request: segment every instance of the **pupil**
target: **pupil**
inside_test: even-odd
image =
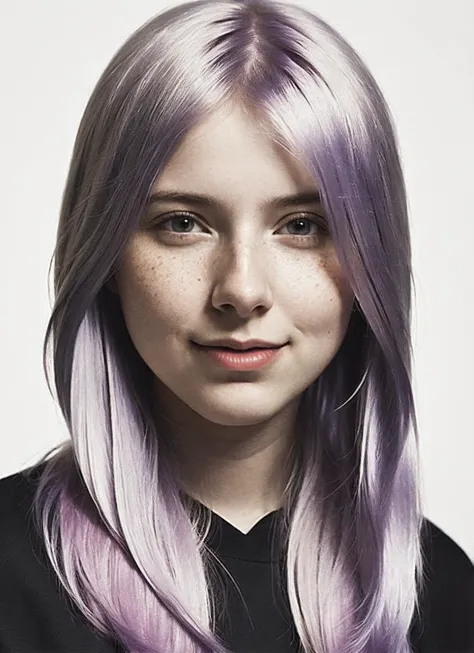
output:
[[[301,219],[297,219],[296,221],[295,219],[295,224],[300,225],[298,226],[302,227],[302,230],[305,231],[305,226],[307,229],[307,225],[305,224],[305,220]]]
[[[186,231],[186,226],[190,227],[191,225],[191,219],[187,217],[184,217],[180,216],[174,219],[178,222],[178,228],[184,228]]]

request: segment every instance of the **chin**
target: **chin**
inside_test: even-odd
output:
[[[254,398],[247,392],[247,396],[242,396],[242,393],[236,392],[232,399],[227,401],[223,400],[213,402],[212,405],[193,407],[202,417],[212,423],[224,426],[254,426],[271,420],[277,417],[292,402],[291,397],[286,401],[275,403],[275,397],[266,392],[267,402],[262,401],[257,392]],[[268,401],[269,396],[274,401]]]

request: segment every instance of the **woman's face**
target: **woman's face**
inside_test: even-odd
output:
[[[141,218],[140,228],[128,242],[115,277],[126,324],[136,350],[155,375],[159,401],[173,406],[174,414],[187,413],[220,425],[254,425],[270,420],[296,402],[303,391],[321,374],[338,350],[346,333],[354,296],[344,278],[330,237],[324,230],[325,218],[321,204],[308,197],[283,205],[280,198],[319,190],[304,167],[263,133],[251,117],[235,107],[221,108],[190,131],[153,186],[153,194],[171,191],[181,194],[205,195],[210,201],[198,202],[182,199],[158,199],[150,204]],[[206,351],[194,344],[232,338],[240,341],[256,338],[276,344],[287,343],[270,363],[256,370],[235,370],[222,366]]]

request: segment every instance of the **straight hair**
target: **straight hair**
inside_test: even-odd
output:
[[[355,305],[342,346],[321,375],[302,394],[289,483],[286,488],[279,535],[286,551],[284,571],[292,616],[304,653],[410,653],[409,631],[422,587],[421,529],[423,522],[419,485],[418,435],[411,381],[412,347],[410,329],[413,278],[406,192],[393,118],[380,89],[364,62],[346,40],[319,16],[299,6],[276,0],[198,0],[167,9],[136,30],[112,58],[96,85],[80,123],[61,206],[54,260],[54,304],[44,341],[43,362],[50,393],[52,365],[56,397],[71,437],[47,453],[30,471],[47,462],[34,496],[34,518],[50,561],[65,591],[95,630],[131,653],[229,653],[216,631],[217,610],[212,571],[220,564],[205,543],[211,517],[210,510],[194,511],[179,486],[165,431],[153,420],[152,373],[140,357],[129,336],[117,296],[108,289],[124,247],[135,230],[156,179],[189,130],[223,103],[232,102],[247,110],[274,140],[302,161],[318,183],[336,253],[355,296]]]

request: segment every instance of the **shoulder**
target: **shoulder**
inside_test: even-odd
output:
[[[55,651],[59,652],[84,651],[91,653],[111,653],[118,650],[93,629],[62,587],[49,561],[40,536],[35,526],[32,509],[35,491],[47,463],[43,463],[0,479],[0,653],[4,651]]]
[[[429,520],[425,518],[422,531],[423,576],[420,588],[420,612],[415,630],[416,640],[423,644],[419,650],[454,651],[461,653],[472,653],[474,649],[474,564],[466,553],[446,532]]]
[[[32,542],[34,535],[32,511],[32,506],[35,489],[44,465],[38,468],[22,470],[0,479],[0,564],[4,567],[20,560],[32,550]]]
[[[37,484],[46,463],[41,464],[41,465],[21,470],[0,479],[0,518],[2,525],[12,522],[18,523],[24,516],[30,512],[31,504]]]
[[[474,565],[467,553],[442,529],[426,518],[423,525],[422,536],[423,558],[425,562],[426,576],[438,586],[458,590],[463,589],[468,592],[473,590],[474,576]]]

